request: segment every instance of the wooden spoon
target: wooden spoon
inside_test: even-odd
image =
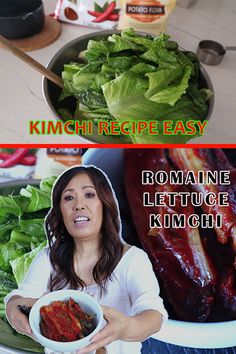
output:
[[[9,41],[1,35],[0,36],[0,42],[3,46],[5,48],[11,52],[13,54],[23,61],[42,74],[48,79],[54,83],[61,88],[63,88],[63,82],[61,78],[48,69],[28,55],[23,51],[19,49]]]

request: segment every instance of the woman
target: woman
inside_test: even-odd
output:
[[[66,171],[57,180],[52,191],[52,207],[45,220],[45,229],[47,234],[49,247],[45,248],[34,260],[21,286],[6,297],[6,313],[9,321],[16,330],[27,335],[32,335],[27,318],[18,310],[17,305],[31,306],[37,299],[47,292],[66,288],[82,290],[96,298],[103,307],[104,314],[107,324],[99,333],[94,336],[90,345],[77,353],[85,354],[102,347],[106,347],[107,353],[115,354],[140,353],[141,347],[141,342],[160,329],[163,321],[167,316],[162,300],[159,296],[159,287],[150,262],[144,251],[124,243],[120,234],[120,220],[117,202],[109,181],[103,172],[93,166],[76,166]]]

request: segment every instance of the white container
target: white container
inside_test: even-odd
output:
[[[72,353],[89,345],[92,338],[97,332],[99,332],[103,325],[103,313],[101,307],[95,299],[89,295],[85,293],[81,292],[77,290],[59,290],[47,294],[39,299],[33,306],[30,312],[29,321],[32,331],[38,342],[46,348],[46,353],[50,353],[50,349],[55,352],[66,353]],[[45,337],[41,334],[39,325],[40,321],[40,308],[43,306],[48,305],[54,301],[68,301],[70,297],[71,298],[80,305],[82,310],[87,313],[91,315],[95,315],[96,327],[92,333],[85,337],[79,340],[70,342],[60,342],[51,340]]]

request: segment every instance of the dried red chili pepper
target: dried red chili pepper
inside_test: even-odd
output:
[[[213,170],[212,165],[211,157],[208,149],[170,149],[170,156],[172,160],[181,171],[182,169],[186,175],[190,170],[192,170],[197,179],[198,171],[200,170],[205,171],[205,173],[209,170]],[[215,205],[211,206],[204,204],[203,203],[202,208],[206,213],[216,215],[221,213],[223,220],[223,224],[221,228],[215,228],[219,242],[223,244],[228,242],[232,237],[233,245],[236,252],[236,227],[235,214],[231,203],[228,207]],[[216,196],[220,191],[220,186],[208,183],[200,185],[201,184],[194,184],[192,187],[193,190],[206,194],[210,192],[214,193]]]
[[[104,22],[104,21],[108,20],[109,16],[113,13],[116,7],[116,2],[114,1],[112,2],[107,6],[106,10],[102,13],[97,18],[92,21],[92,22],[96,22],[96,23],[100,22]]]
[[[150,214],[172,213],[171,208],[159,207],[151,206],[147,208],[143,203],[143,192],[149,192],[152,196],[157,192],[157,188],[156,184],[144,186],[139,180],[143,170],[148,170],[156,171],[160,170],[169,171],[170,167],[164,153],[163,149],[142,150],[136,149],[126,149],[124,155],[125,184],[127,196],[129,201],[134,222],[140,242],[143,247],[148,254],[153,264],[153,268],[160,282],[163,298],[167,299],[166,304],[170,313],[181,320],[204,322],[208,317],[212,308],[214,300],[214,295],[213,291],[215,282],[214,269],[208,264],[204,250],[199,245],[199,236],[195,234],[194,239],[198,241],[198,247],[194,244],[188,229],[180,229],[164,228],[158,229],[155,235],[151,236],[149,232],[150,231],[149,220]],[[175,212],[180,213],[181,211],[176,204]],[[187,214],[191,212],[191,206],[186,209]],[[171,185],[167,185],[166,188],[171,189]],[[176,185],[178,191],[181,186]],[[201,256],[201,263],[198,262]]]
[[[236,293],[235,270],[235,247],[232,247],[232,242],[231,238],[225,245],[218,242],[217,235],[215,230],[208,230],[206,235],[204,231],[204,243],[208,253],[213,260],[218,273],[218,280],[215,289],[215,301],[213,309],[209,318],[209,322],[227,321],[236,319]],[[230,185],[219,185],[220,190],[228,193],[228,201],[235,215],[236,207],[236,202],[235,198],[236,192],[236,175],[235,167],[233,163],[234,161],[229,160],[228,150],[214,149],[205,149],[207,153],[206,155],[208,163],[213,171],[223,171],[230,170]]]
[[[14,153],[9,156],[9,158],[1,163],[0,164],[0,168],[6,168],[11,167],[15,165],[20,163],[25,156],[29,153],[29,149],[25,148],[17,148]]]

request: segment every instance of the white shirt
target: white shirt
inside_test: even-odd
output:
[[[137,315],[145,310],[152,309],[158,310],[162,315],[165,321],[168,316],[163,304],[163,302],[159,295],[159,286],[150,261],[146,253],[142,250],[132,245],[127,251],[120,260],[112,274],[112,279],[106,283],[107,292],[100,297],[100,290],[97,284],[91,285],[84,289],[85,292],[91,295],[102,305],[111,307],[129,316]],[[49,257],[49,251],[46,247],[34,259],[24,280],[17,290],[13,290],[5,299],[5,304],[12,296],[19,295],[25,297],[37,298],[41,297],[44,293],[49,292],[48,283],[52,268]],[[137,354],[141,354],[141,343],[137,342],[127,342],[119,340],[112,343],[106,347],[108,354],[129,354],[127,353]]]

